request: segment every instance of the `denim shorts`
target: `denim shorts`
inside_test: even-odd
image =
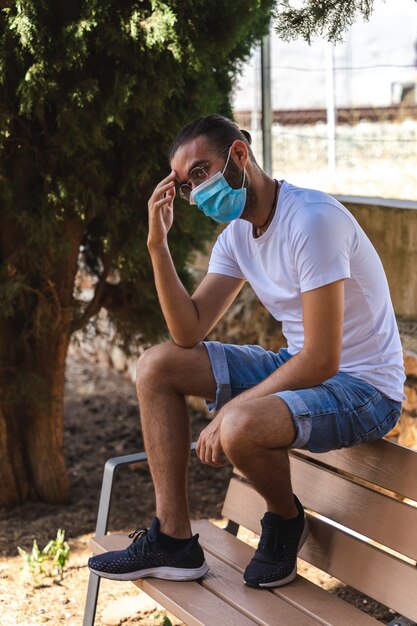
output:
[[[401,413],[401,403],[389,398],[373,386],[357,377],[339,371],[337,375],[312,388],[282,391],[275,394],[284,400],[292,415],[296,429],[296,436],[290,448],[306,448],[312,452],[323,452],[344,447],[350,447],[382,438],[393,428],[398,421]],[[292,356],[285,348],[276,353],[268,351],[257,345],[232,345],[213,341],[204,343],[209,355],[211,366],[217,384],[216,401],[207,403],[210,410],[219,409],[234,397],[264,380]]]

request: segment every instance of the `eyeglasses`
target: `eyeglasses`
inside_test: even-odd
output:
[[[192,169],[189,174],[190,178],[187,183],[184,183],[179,186],[179,193],[182,198],[189,201],[191,192],[193,188],[193,186],[196,187],[209,178],[208,170],[210,169],[210,165],[208,164],[203,166],[197,166]],[[215,159],[231,147],[228,146],[222,150],[222,151],[215,155]]]

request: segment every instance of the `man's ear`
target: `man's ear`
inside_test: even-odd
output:
[[[234,160],[240,164],[242,168],[246,167],[247,162],[249,157],[249,153],[248,148],[244,141],[239,140],[235,140],[231,147],[231,154],[234,158]]]

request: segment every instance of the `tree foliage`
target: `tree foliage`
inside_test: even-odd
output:
[[[104,303],[116,313],[128,304],[130,320],[148,334],[158,330],[155,300],[149,289],[150,268],[145,248],[146,200],[156,180],[167,172],[166,150],[177,128],[194,116],[214,110],[230,114],[229,96],[234,74],[266,23],[267,2],[134,2],[106,0],[63,2],[19,0],[3,11],[0,65],[1,113],[1,197],[3,217],[16,221],[28,246],[9,253],[1,302],[2,314],[13,315],[20,309],[26,316],[28,300],[36,301],[36,293],[27,294],[28,284],[48,297],[51,318],[56,318],[58,293],[53,297],[54,280],[47,288],[45,281],[67,259],[69,240],[64,235],[69,227],[81,234],[80,263],[98,282],[92,304],[73,300],[73,329],[82,325]],[[191,249],[200,246],[211,226],[194,211],[180,205],[171,243],[178,266],[182,269]],[[119,285],[106,284],[111,271],[117,270]],[[32,332],[41,333],[43,324],[34,324]]]
[[[274,14],[276,32],[285,42],[301,37],[310,44],[313,37],[319,36],[333,42],[342,41],[344,32],[355,22],[361,18],[368,21],[373,9],[374,0],[305,0],[300,8],[295,8],[293,0],[282,0]]]
[[[197,116],[213,112],[231,115],[229,98],[235,75],[253,46],[267,30],[272,1],[163,0],[5,0],[0,16],[0,482],[14,476],[19,500],[28,492],[18,486],[34,477],[34,491],[48,500],[41,485],[51,480],[53,471],[39,477],[39,465],[52,467],[61,445],[62,386],[65,355],[71,333],[83,326],[104,306],[121,332],[138,332],[152,340],[163,331],[146,245],[147,223],[147,200],[155,184],[168,173],[166,154],[173,136],[181,126]],[[211,223],[179,200],[170,241],[171,250],[180,275],[190,284],[185,265],[193,250],[200,248],[212,231]],[[86,302],[77,282],[80,269],[93,279],[93,291]],[[30,430],[50,412],[55,415],[48,427]],[[11,445],[16,449],[15,461],[10,456]],[[35,453],[43,445],[43,456]]]

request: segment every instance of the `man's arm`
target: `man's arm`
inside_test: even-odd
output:
[[[264,397],[285,390],[293,390],[313,387],[323,382],[337,373],[339,369],[343,332],[344,296],[344,280],[340,280],[302,294],[302,302],[304,333],[305,340],[303,348],[262,382],[232,399],[226,406],[230,408],[246,401]],[[197,445],[197,453],[202,461],[211,465],[223,465],[219,435],[223,409],[221,409],[217,415],[200,435]]]
[[[148,247],[153,267],[156,287],[163,314],[174,342],[183,347],[192,347],[204,338],[227,309],[236,297],[245,281],[218,274],[209,274],[202,281],[192,297],[188,293],[179,278],[174,265],[168,244],[167,236],[173,222],[173,202],[175,195],[175,188],[174,184],[175,172],[171,174],[157,185],[148,203],[149,219]]]
[[[156,286],[161,308],[173,341],[179,346],[191,348],[203,340],[235,299],[243,285],[244,281],[234,278],[217,274],[209,274],[204,277],[194,294],[190,296],[181,282],[175,269],[170,253],[168,249],[155,251],[151,255]]]

